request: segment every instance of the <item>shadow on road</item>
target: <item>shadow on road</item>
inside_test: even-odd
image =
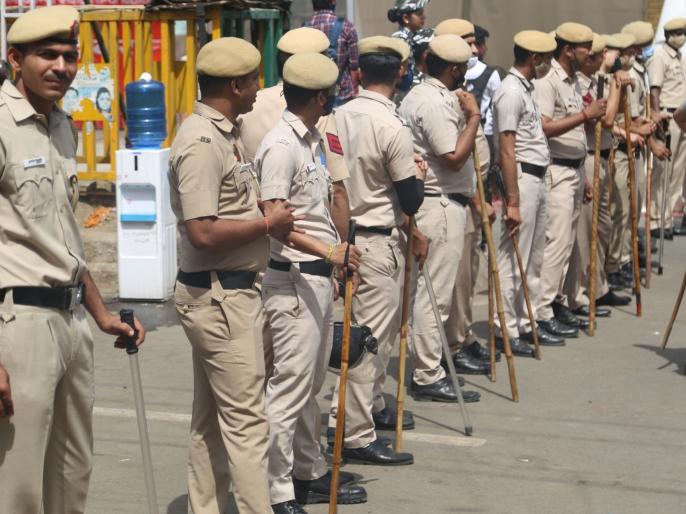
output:
[[[686,348],[673,348],[669,346],[676,343],[671,340],[666,349],[663,351],[660,346],[641,344],[633,345],[636,347],[651,351],[659,356],[664,358],[667,362],[658,369],[663,369],[672,365],[676,365],[675,372],[682,375],[686,374]]]

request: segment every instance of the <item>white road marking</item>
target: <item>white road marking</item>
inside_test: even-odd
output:
[[[483,446],[486,442],[486,439],[471,437],[467,437],[460,435],[444,435],[430,434],[413,431],[408,431],[403,433],[404,440],[421,443],[460,447],[470,447],[474,448]],[[146,417],[148,421],[176,422],[189,424],[191,420],[191,416],[187,414],[157,411],[146,411]],[[103,407],[94,407],[94,415],[104,417],[115,418],[136,419],[136,414],[135,410],[129,409],[107,408]]]

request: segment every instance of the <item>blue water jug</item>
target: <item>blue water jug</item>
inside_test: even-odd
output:
[[[128,138],[133,149],[158,149],[167,136],[166,129],[166,119],[164,85],[160,82],[154,81],[148,73],[143,73],[139,80],[126,85],[126,111],[128,131]]]

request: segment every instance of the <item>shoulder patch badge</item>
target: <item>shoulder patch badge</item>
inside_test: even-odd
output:
[[[340,140],[338,136],[327,132],[326,135],[329,148],[331,152],[341,155],[343,155],[343,149],[341,145]]]
[[[211,138],[204,136],[202,136],[199,138],[200,142],[205,143],[211,143]]]

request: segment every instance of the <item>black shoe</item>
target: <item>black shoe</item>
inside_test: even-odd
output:
[[[446,360],[442,358],[441,362],[441,366],[448,375],[449,371]],[[465,385],[465,379],[461,376],[459,375],[457,376],[459,385],[462,387]]]
[[[607,278],[608,280],[608,284],[611,290],[617,291],[626,289],[627,287],[626,281],[624,277],[621,272],[612,272],[608,274]]]
[[[489,365],[482,359],[478,359],[472,356],[466,349],[463,349],[453,356],[453,362],[457,373],[466,374],[472,374],[477,375],[489,373]]]
[[[389,408],[390,407],[386,407],[382,410],[372,414],[373,419],[376,429],[383,430],[395,430],[396,426],[396,411]],[[411,411],[405,410],[403,412],[403,430],[411,430],[415,428],[415,422]]]
[[[547,321],[541,320],[537,321],[538,326],[547,332],[553,335],[558,336],[565,338],[574,338],[578,337],[579,330],[575,327],[571,327],[564,324],[560,322],[557,319],[553,318]]]
[[[332,456],[335,443],[335,428],[331,427],[327,427],[326,433],[327,441],[326,453]],[[355,483],[355,475],[340,470],[339,481],[340,484]],[[393,441],[388,437],[377,434],[377,439],[386,446],[393,446]]]
[[[294,499],[289,501],[271,505],[274,514],[308,514]]]
[[[466,352],[470,354],[473,357],[490,363],[490,350],[488,346],[482,345],[479,342],[475,341],[469,345],[465,348]],[[495,354],[495,358],[496,362],[500,362],[501,358],[501,352],[496,349]]]
[[[664,234],[664,236],[665,240],[672,241],[674,237],[674,234],[673,229],[665,229]]]
[[[686,235],[686,228],[685,223],[686,217],[684,217],[680,223],[674,225],[673,230],[673,235],[676,236],[681,236]]]
[[[534,349],[526,343],[519,338],[510,338],[510,345],[513,355],[532,357],[534,356]],[[504,352],[504,341],[500,338],[496,338],[496,346]]]
[[[538,327],[537,331],[538,341],[541,346],[565,346],[566,344],[564,338],[551,334],[547,332],[542,328]],[[534,343],[533,337],[533,333],[530,332],[525,334],[520,334],[519,339],[530,344]]]
[[[349,463],[373,465],[408,465],[413,464],[413,456],[409,453],[397,453],[391,448],[383,445],[378,439],[363,448],[352,449],[344,448],[343,455]]]
[[[585,305],[573,311],[575,315],[579,316],[588,317],[590,316],[590,306]],[[596,317],[600,318],[611,317],[611,310],[604,308],[598,308],[596,305]]]
[[[330,495],[332,474],[329,470],[325,475],[315,480],[306,481],[300,480],[294,477],[293,482],[296,500],[300,505],[323,503],[328,503]],[[341,474],[338,487],[338,504],[354,504],[365,503],[367,500],[367,494],[364,488],[360,486],[350,484],[350,482],[343,483],[343,477]],[[353,476],[349,472],[347,475]]]
[[[450,403],[457,402],[458,398],[454,387],[449,377],[445,377],[434,384],[426,385],[418,385],[413,381],[411,385],[411,389],[413,396],[416,401],[427,401],[446,402]],[[473,391],[462,391],[464,401],[468,403],[478,402],[480,399],[480,393]]]
[[[566,306],[560,303],[555,302],[552,304],[554,315],[556,320],[570,327],[582,329],[588,328],[589,325],[587,320],[580,319]]]
[[[623,306],[627,305],[631,303],[631,297],[627,296],[622,296],[618,295],[612,291],[610,291],[604,295],[596,300],[596,305],[603,306]]]

